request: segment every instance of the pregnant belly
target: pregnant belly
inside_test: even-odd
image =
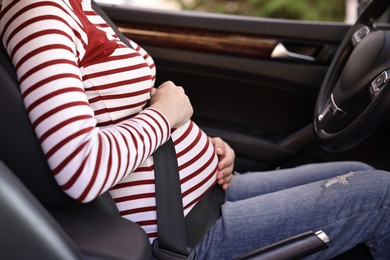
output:
[[[205,192],[215,184],[216,178],[218,159],[215,153],[214,148],[206,134],[193,122],[190,121],[172,132],[172,137],[177,155],[183,200],[183,204],[185,211],[185,215],[192,208]]]

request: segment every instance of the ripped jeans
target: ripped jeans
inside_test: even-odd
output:
[[[383,171],[376,170],[366,164],[355,162],[333,162],[335,163],[312,164],[290,169],[262,172],[241,174],[233,177],[231,188],[226,192],[227,200],[222,207],[222,215],[197,247],[197,259],[230,259],[283,239],[308,231],[324,231],[330,238],[329,248],[312,255],[308,259],[328,259],[338,255],[352,248],[358,244],[364,243],[369,246],[372,256],[376,259],[390,259],[390,173]]]

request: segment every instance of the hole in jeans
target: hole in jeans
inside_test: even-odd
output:
[[[325,188],[327,188],[335,184],[339,183],[345,185],[347,185],[349,183],[348,178],[356,174],[354,172],[350,172],[350,173],[344,175],[338,176],[329,180],[325,182]]]

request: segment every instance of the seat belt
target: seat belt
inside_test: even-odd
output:
[[[129,47],[133,49],[134,48],[130,45],[129,41],[118,28],[108,16],[102,9],[94,0],[91,0],[91,5],[93,10],[102,17],[113,30],[120,40]]]
[[[153,156],[154,162],[156,198],[158,237],[155,241],[152,246],[155,257],[162,260],[167,259],[171,260],[176,259],[194,259],[194,250],[187,249],[186,234],[183,209],[182,199],[176,154],[172,140],[170,139],[157,149]],[[131,48],[133,48],[127,39],[102,9],[92,0],[91,5],[95,12],[101,16],[111,27],[122,42]]]
[[[221,186],[216,184],[203,194],[201,198],[184,218],[181,188],[176,153],[172,140],[170,139],[157,149],[153,155],[154,163],[156,198],[157,221],[158,231],[158,238],[154,240],[152,247],[154,256],[159,260],[194,259],[195,255],[195,248],[212,225],[214,225],[221,214],[221,206],[224,202],[225,198],[225,194]]]
[[[220,185],[214,185],[210,190],[206,192],[184,219],[184,217],[181,188],[176,153],[172,140],[170,139],[157,149],[153,154],[155,178],[156,202],[158,237],[154,242],[152,246],[154,257],[161,260],[165,260],[186,259],[190,260],[195,258],[195,247],[200,241],[208,230],[215,222],[219,218],[221,205],[224,203],[224,192]],[[121,41],[129,47],[133,48],[127,39],[100,7],[92,0],[92,8],[110,25]]]
[[[153,155],[155,178],[156,200],[157,221],[158,233],[158,238],[154,240],[152,247],[154,256],[158,259],[162,260],[185,259],[194,259],[195,251],[187,247],[186,230],[185,225],[179,174],[176,154],[172,139],[170,139],[158,148]]]

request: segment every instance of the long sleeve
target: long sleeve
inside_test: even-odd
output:
[[[152,108],[144,108],[150,98],[150,91],[154,84],[156,76],[156,69],[153,60],[146,51],[131,40],[132,49],[118,39],[111,27],[92,9],[90,0],[4,0],[0,12],[1,38],[11,57],[16,70],[25,107],[49,165],[58,184],[69,196],[81,202],[90,201],[105,191],[109,191],[123,217],[138,223],[147,233],[151,241],[158,236],[157,225],[153,152],[169,138],[173,140],[177,157],[183,205],[183,211],[185,215],[194,207],[199,200],[216,182],[218,158],[208,137],[194,122],[190,121],[171,132],[169,124],[164,115]]]
[[[33,127],[57,182],[68,195],[82,202],[87,202],[114,186],[147,159],[170,135],[170,127],[164,116],[156,110],[149,108],[141,111],[142,106],[147,102],[153,79],[148,66],[139,61],[140,56],[134,53],[129,53],[113,39],[97,38],[92,48],[90,36],[82,21],[71,13],[72,8],[68,1],[23,1],[4,1],[2,11],[0,15],[1,21],[2,38],[16,68],[24,103]],[[91,64],[90,58],[97,49],[100,55],[117,59],[123,59],[140,76],[134,77],[130,74],[128,80],[119,68],[111,67],[107,68],[104,64]],[[132,100],[133,105],[129,102],[128,106],[114,104],[118,98]],[[123,92],[110,93],[114,88],[124,88]],[[100,81],[99,85],[93,84],[94,80]],[[102,107],[106,103],[114,103],[106,107]],[[105,67],[105,72],[101,71],[99,67]],[[106,109],[111,109],[110,113],[104,113]]]

